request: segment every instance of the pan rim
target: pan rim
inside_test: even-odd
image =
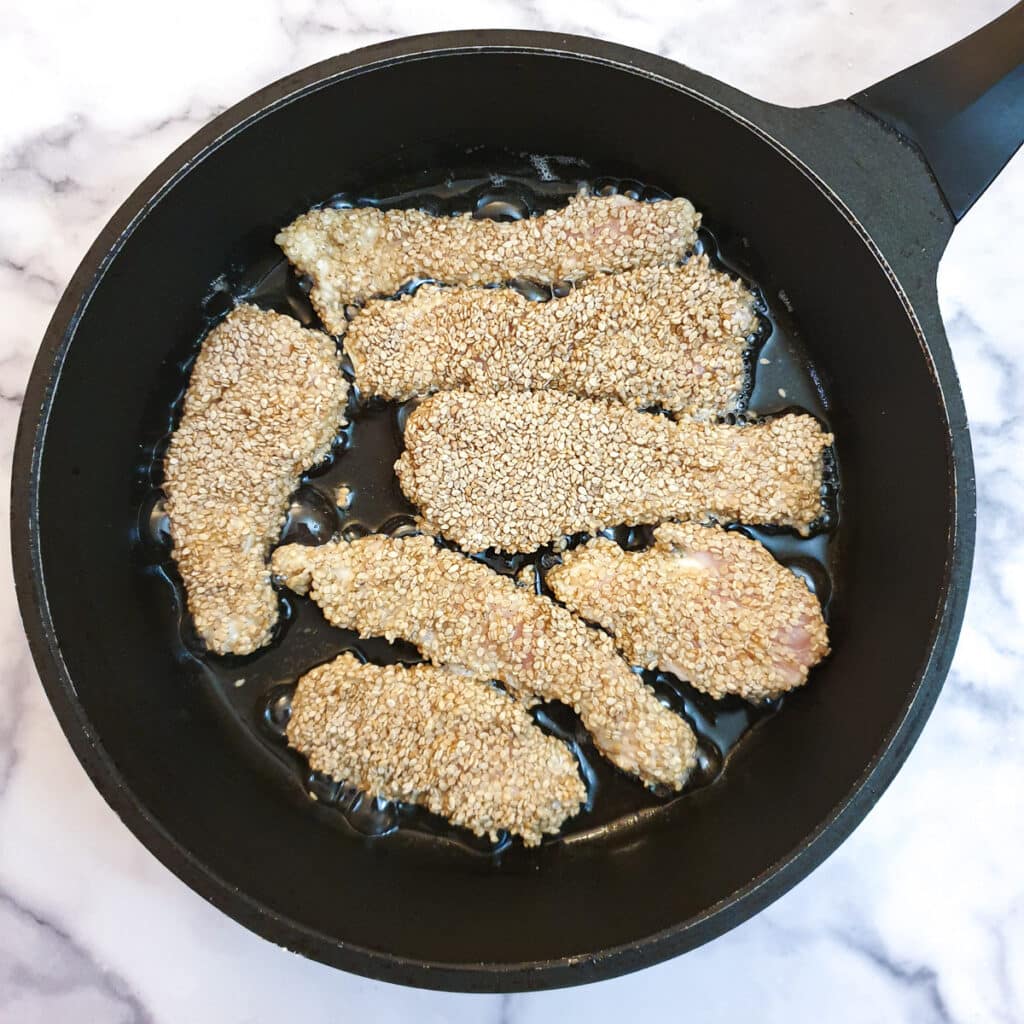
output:
[[[243,925],[271,941],[328,964],[372,978],[434,989],[489,992],[539,990],[605,979],[666,960],[708,942],[758,913],[812,871],[848,837],[892,781],[918,736],[941,690],[963,618],[973,549],[975,500],[969,434],[951,424],[964,422],[962,395],[943,335],[926,339],[910,300],[876,243],[831,187],[776,138],[701,88],[716,83],[680,65],[629,47],[581,36],[513,30],[432,33],[381,43],[322,61],[259,89],[201,128],[158,165],[119,207],[90,247],[61,297],[45,333],[26,388],[13,459],[11,525],[15,587],[30,648],[45,691],[69,743],[101,795],[146,848],[196,892]],[[128,237],[175,184],[236,134],[268,114],[340,80],[397,64],[475,51],[538,53],[610,66],[621,72],[640,75],[697,99],[743,125],[786,158],[839,210],[874,256],[905,309],[931,372],[946,424],[947,457],[951,465],[950,526],[941,602],[916,684],[873,759],[814,831],[735,893],[682,923],[618,946],[563,958],[515,963],[457,964],[430,962],[348,944],[263,906],[212,871],[168,832],[136,796],[113,763],[78,700],[49,612],[38,532],[39,465],[66,352],[94,292]],[[686,78],[700,79],[701,89],[687,83]],[[662,73],[666,67],[679,74],[675,79]]]

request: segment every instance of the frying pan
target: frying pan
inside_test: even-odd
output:
[[[167,159],[121,207],[84,259],[55,312],[30,379],[15,452],[12,521],[16,584],[27,634],[44,687],[74,751],[108,802],[149,849],[202,896],[267,939],[341,968],[389,981],[458,990],[511,991],[577,984],[634,970],[691,949],[756,914],[820,863],[864,817],[904,761],[939,693],[960,627],[970,573],[975,511],[971,453],[963,402],[937,306],[936,265],[955,225],[1020,144],[1024,115],[1024,8],[1018,6],[962,43],[846,101],[797,110],[766,104],[666,59],[591,39],[530,32],[458,32],[399,40],[328,60],[271,85],[221,115]],[[502,864],[345,836],[270,779],[225,730],[199,678],[186,671],[137,595],[130,540],[138,509],[134,480],[148,392],[202,327],[199,300],[253,231],[265,238],[305,206],[353,183],[451,163],[479,144],[515,152],[570,153],[693,198],[713,223],[750,240],[750,264],[759,280],[785,293],[828,394],[842,462],[840,574],[830,620],[834,653],[780,714],[739,748],[722,777],[622,841],[543,845],[534,855]],[[556,114],[553,97],[574,98]]]

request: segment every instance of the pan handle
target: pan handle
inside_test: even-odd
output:
[[[1019,2],[1001,17],[943,51],[851,97],[850,100],[917,145],[924,156],[956,222],[961,219],[1024,142],[1024,2]]]

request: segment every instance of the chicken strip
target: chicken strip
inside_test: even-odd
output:
[[[607,403],[550,392],[481,396],[466,392],[442,392],[427,399],[407,418],[404,452],[395,465],[404,494],[420,509],[424,529],[455,541],[468,552],[492,548],[510,552],[530,551],[563,535],[620,525],[654,523],[667,519],[714,519],[794,526],[803,533],[822,512],[823,451],[833,440],[810,415],[786,415],[748,427],[668,418]]]
[[[805,684],[809,668],[829,653],[826,626],[817,600],[800,578],[778,563],[764,547],[740,533],[696,524],[664,524],[655,531],[655,545],[648,550],[627,552],[611,541],[600,537],[564,554],[563,563],[550,569],[544,578],[556,597],[580,616],[607,629],[631,664],[670,671],[716,699],[733,693],[755,703]]]
[[[553,833],[585,803],[586,792],[574,757],[562,742],[540,731],[522,705],[489,684],[429,665],[379,666],[362,663],[348,653],[303,675],[298,683],[287,728],[288,744],[306,756],[312,768],[375,796],[420,804],[458,825],[495,840],[502,829],[523,837],[526,846],[538,845],[544,833]]]
[[[693,247],[700,218],[689,201],[681,198],[649,203],[618,195],[609,197],[576,196],[562,209],[512,223],[474,218],[470,213],[441,218],[412,208],[384,212],[372,207],[311,210],[280,231],[275,240],[294,266],[313,280],[310,298],[326,328],[337,335],[346,330],[345,306],[378,295],[390,295],[410,279],[426,278],[452,284],[480,285],[524,277],[547,283],[558,279],[576,280],[598,273],[679,261]]]
[[[288,500],[302,470],[323,458],[343,421],[348,386],[340,371],[340,357],[333,339],[303,327],[292,318],[242,305],[209,333],[192,370],[181,419],[172,436],[164,463],[164,488],[175,560],[187,592],[188,606],[197,631],[211,651],[220,654],[248,654],[267,643],[278,615],[278,600],[270,582],[267,555],[284,522]]]
[[[573,289],[567,296],[547,302],[531,302],[513,289],[443,288],[426,284],[398,301],[371,301],[349,326],[344,342],[362,393],[401,400],[435,391],[464,389],[484,393],[552,388],[584,396],[616,399],[636,408],[659,405],[669,411],[705,417],[735,410],[744,386],[747,338],[756,325],[752,294],[743,284],[712,268],[703,254],[682,265],[642,267],[620,274],[599,275]]]
[[[687,723],[665,707],[616,652],[610,637],[586,626],[566,610],[459,553],[437,547],[431,538],[372,535],[349,542],[337,542],[317,547],[287,545],[273,552],[273,573],[297,593],[310,593],[331,623],[369,637],[400,638],[415,644],[432,663],[464,672],[480,680],[497,679],[522,700],[558,700],[575,709],[600,750],[620,768],[649,782],[680,789],[694,763],[696,740]]]

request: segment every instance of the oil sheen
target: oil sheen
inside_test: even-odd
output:
[[[178,657],[200,675],[229,734],[281,784],[288,786],[328,822],[356,836],[383,837],[400,832],[408,839],[457,847],[475,856],[500,857],[510,848],[509,839],[481,840],[418,807],[372,798],[343,783],[310,771],[303,758],[287,747],[285,734],[295,682],[301,674],[347,650],[374,663],[422,661],[414,646],[358,636],[329,625],[310,599],[282,592],[280,623],[272,646],[245,658],[209,656],[189,623],[184,592],[175,568],[161,490],[162,461],[201,339],[196,339],[191,356],[177,364],[153,400],[154,421],[162,426],[149,443],[143,473],[137,556],[149,585],[142,588]],[[668,673],[642,673],[664,704],[688,720],[699,739],[699,765],[682,793],[659,792],[620,772],[598,754],[575,713],[555,701],[532,710],[539,727],[563,739],[576,754],[588,793],[586,808],[545,843],[568,843],[630,835],[648,819],[720,777],[734,751],[754,729],[771,728],[770,718],[783,711],[785,698],[754,706],[732,697],[715,701]],[[373,532],[400,535],[415,531],[415,511],[400,490],[392,467],[402,450],[403,424],[411,406],[364,398],[353,385],[347,424],[324,461],[306,473],[291,498],[281,543],[322,544],[337,536],[350,539]],[[650,183],[598,176],[578,160],[503,157],[498,171],[418,177],[381,186],[373,196],[337,194],[325,206],[417,207],[439,216],[468,212],[481,219],[516,220],[562,206],[581,188],[600,195],[620,194],[655,202],[668,194]],[[782,296],[768,294],[742,270],[745,240],[718,234],[711,223],[701,229],[698,246],[717,267],[743,279],[754,292],[760,322],[748,352],[746,394],[738,418],[753,418],[791,410],[808,411],[828,426],[828,401]],[[307,326],[321,327],[308,298],[309,282],[297,277],[269,239],[214,281],[203,303],[209,328],[241,300],[289,314]],[[838,529],[838,467],[830,454],[826,474],[826,512],[808,538],[785,529],[741,527],[808,583],[828,614],[833,588],[835,542]],[[532,555],[471,554],[499,573],[531,577],[537,593],[545,593],[543,571],[559,557],[549,546]],[[549,301],[565,294],[570,285],[516,280],[509,283],[532,301]],[[628,550],[649,545],[651,529],[624,526],[605,532]],[[335,497],[342,486],[351,492],[340,508]],[[402,291],[413,291],[424,281],[412,281]],[[572,546],[586,539],[580,535],[567,539]]]

